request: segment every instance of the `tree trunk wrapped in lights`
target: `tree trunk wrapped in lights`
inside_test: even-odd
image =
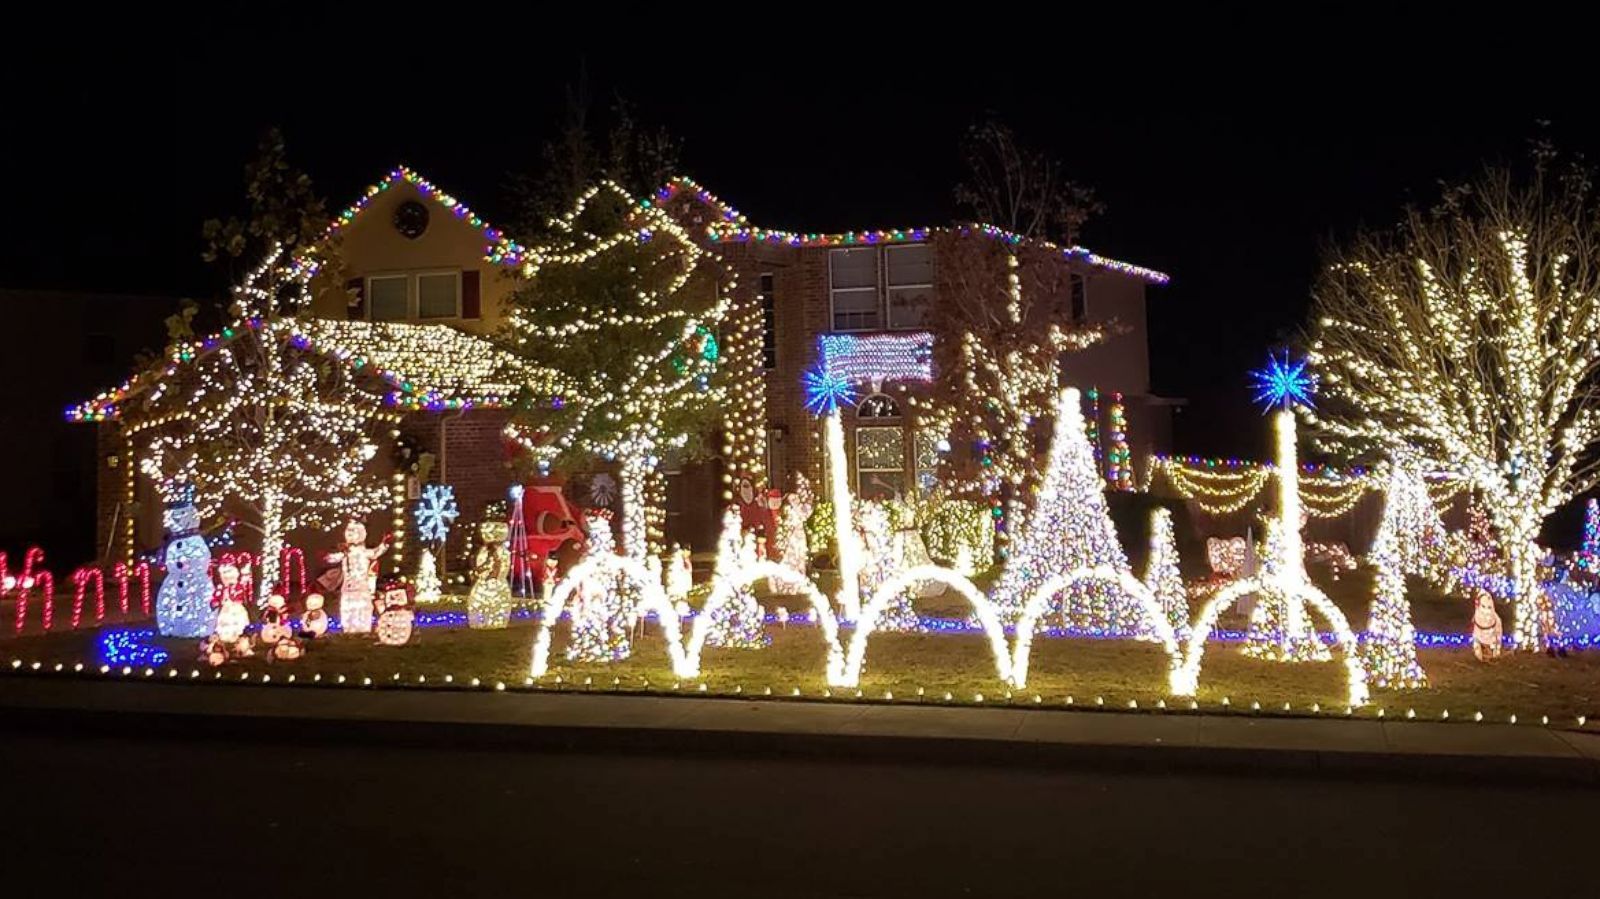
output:
[[[1551,151],[1541,146],[1530,178],[1490,169],[1467,189],[1449,191],[1435,210],[1410,210],[1394,231],[1364,235],[1331,257],[1315,289],[1316,340],[1312,360],[1324,373],[1329,402],[1319,421],[1329,440],[1359,450],[1400,448],[1429,470],[1448,472],[1475,486],[1498,532],[1514,598],[1513,636],[1519,648],[1539,648],[1545,640],[1538,614],[1537,539],[1542,522],[1559,506],[1600,483],[1600,388],[1600,220],[1589,179],[1576,171],[1560,171]]]
[[[513,293],[502,342],[538,367],[564,372],[573,383],[572,391],[554,396],[542,385],[530,385],[521,396],[508,433],[531,451],[542,467],[591,470],[597,458],[620,466],[623,552],[638,561],[659,548],[660,486],[656,474],[663,454],[697,449],[689,442],[711,428],[729,396],[716,332],[730,311],[735,283],[732,273],[669,216],[653,204],[639,202],[608,181],[588,191],[547,242],[534,248],[516,248],[527,282]]]
[[[1396,466],[1390,475],[1383,516],[1368,559],[1374,570],[1374,592],[1366,637],[1363,649],[1370,676],[1376,679],[1379,686],[1395,689],[1413,689],[1427,686],[1426,676],[1418,661],[1410,606],[1406,593],[1407,566],[1404,546],[1417,540],[1416,504],[1419,500],[1433,510],[1421,478]]]

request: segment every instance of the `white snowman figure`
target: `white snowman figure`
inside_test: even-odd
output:
[[[1502,622],[1494,606],[1493,598],[1487,591],[1479,590],[1475,599],[1475,607],[1472,619],[1472,631],[1473,651],[1476,658],[1481,661],[1496,658],[1500,655],[1503,632]]]
[[[182,495],[164,508],[163,517],[168,539],[161,556],[165,574],[157,593],[156,609],[157,629],[162,636],[197,639],[209,637],[214,631],[216,614],[212,606],[213,587],[210,575],[211,555],[209,546],[200,532],[200,516],[190,496]]]
[[[366,547],[367,529],[360,521],[351,521],[344,527],[344,541],[339,552],[328,554],[327,561],[341,564],[341,577],[339,617],[342,632],[348,634],[372,632],[377,559],[390,547],[387,538],[375,547]]]
[[[302,616],[300,626],[301,632],[306,639],[316,639],[325,635],[328,628],[328,618],[324,608],[325,601],[323,595],[316,593],[310,593],[305,600],[305,610]]]

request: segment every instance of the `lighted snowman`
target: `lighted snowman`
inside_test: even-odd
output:
[[[266,607],[262,611],[260,633],[261,642],[267,645],[273,645],[291,636],[289,625],[285,598],[279,594],[275,593],[269,596]]]
[[[321,594],[311,593],[305,597],[305,610],[301,618],[300,627],[302,635],[307,639],[315,639],[324,636],[328,629],[328,616],[324,609],[325,599]]]
[[[488,520],[481,523],[479,529],[481,544],[474,561],[473,572],[475,578],[467,599],[468,627],[476,629],[492,629],[505,628],[508,624],[513,602],[508,579],[507,554],[506,544],[509,537],[509,525],[503,521]]]
[[[213,585],[210,577],[211,551],[200,531],[200,515],[190,495],[181,495],[164,509],[163,518],[168,540],[161,554],[166,575],[159,587],[156,604],[157,629],[162,636],[199,639],[207,637],[214,631],[215,615],[212,604]]]
[[[381,645],[398,646],[406,644],[412,638],[414,623],[414,614],[411,608],[410,597],[404,584],[394,584],[383,591],[381,599],[383,609],[378,618],[376,630],[378,641]]]
[[[1494,606],[1493,598],[1487,591],[1479,590],[1475,599],[1475,607],[1472,619],[1472,631],[1473,651],[1476,658],[1482,660],[1498,658],[1500,653],[1503,634],[1502,622]]]

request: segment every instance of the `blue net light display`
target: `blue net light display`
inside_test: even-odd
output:
[[[200,516],[190,490],[176,495],[164,510],[163,519],[168,536],[161,560],[166,572],[157,594],[156,609],[157,629],[163,636],[199,639],[208,636],[214,631],[216,614],[211,604],[213,590],[210,577],[211,549],[200,530]]]
[[[1256,402],[1263,404],[1265,411],[1270,411],[1275,408],[1288,408],[1296,403],[1314,409],[1313,397],[1317,386],[1316,377],[1307,371],[1307,362],[1303,359],[1291,361],[1286,350],[1281,357],[1275,357],[1270,354],[1266,366],[1250,373]]]

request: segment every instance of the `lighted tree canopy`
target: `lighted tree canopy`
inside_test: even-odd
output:
[[[1315,420],[1330,443],[1353,452],[1416,456],[1425,469],[1454,473],[1476,487],[1500,536],[1516,590],[1513,631],[1519,647],[1536,648],[1544,641],[1537,613],[1536,538],[1547,515],[1600,480],[1594,446],[1600,434],[1600,398],[1595,381],[1600,352],[1600,224],[1590,181],[1585,172],[1555,168],[1553,154],[1541,150],[1529,175],[1491,168],[1470,185],[1449,191],[1436,209],[1411,209],[1393,230],[1366,233],[1332,254],[1315,288],[1313,363],[1322,374],[1324,402]]]

